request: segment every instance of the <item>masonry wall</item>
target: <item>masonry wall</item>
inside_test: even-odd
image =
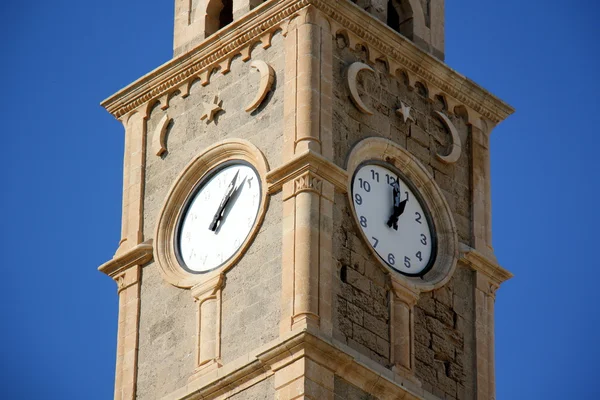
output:
[[[336,375],[334,378],[334,400],[378,400],[375,396],[371,395],[368,393],[353,385]]]
[[[276,399],[276,392],[274,388],[274,377],[273,376],[261,381],[254,385],[230,397],[229,396],[229,400],[269,400]]]
[[[363,102],[375,113],[371,116],[361,113],[351,101],[346,79],[346,69],[352,63],[358,61],[368,63],[365,51],[349,49],[347,40],[341,35],[334,39],[333,132],[334,162],[344,168],[350,151],[355,144],[366,137],[381,137],[391,140],[406,149],[423,164],[442,191],[451,209],[458,231],[459,241],[471,245],[470,171],[471,167],[470,155],[471,151],[469,128],[461,117],[447,112],[443,98],[429,100],[425,82],[419,82],[411,89],[404,76],[393,77],[389,75],[383,62],[377,62],[374,74],[365,70],[359,74],[358,89]],[[389,277],[362,240],[345,195],[336,193],[334,215],[334,257],[338,261],[334,292],[334,337],[386,367],[391,367],[389,329]],[[474,391],[473,290],[473,276],[468,268],[459,266],[450,282],[438,291],[422,294],[415,309],[416,349],[416,374],[426,390],[444,398],[471,398]],[[444,126],[434,115],[434,111],[443,111],[456,127],[462,142],[462,154],[457,163],[449,165],[439,162],[435,153],[448,154],[451,136]],[[400,101],[412,107],[411,114],[415,120],[406,122],[394,111],[400,107]]]
[[[158,103],[151,111],[147,124],[146,176],[144,198],[144,240],[152,238],[160,211],[170,187],[183,168],[198,154],[214,143],[227,138],[241,138],[249,140],[263,152],[271,166],[280,165],[283,133],[283,99],[284,61],[282,34],[274,34],[271,47],[266,50],[259,46],[253,50],[253,58],[267,61],[275,69],[276,79],[271,91],[260,107],[252,113],[245,113],[244,108],[255,96],[261,76],[239,57],[233,60],[230,73],[212,75],[210,84],[204,87],[198,82],[192,84],[188,98],[176,93],[170,100],[169,108],[163,111]],[[281,231],[282,205],[281,194],[270,197],[270,203],[261,229],[245,255],[226,275],[222,296],[222,326],[221,343],[222,361],[226,363],[278,337],[281,288]],[[185,385],[195,367],[197,318],[195,305],[189,290],[173,287],[162,279],[157,266],[153,262],[143,267],[141,291],[137,393],[138,400],[159,398]],[[167,113],[173,119],[167,131],[167,153],[159,158],[153,153],[151,144],[159,121]],[[212,103],[216,94],[225,109],[209,124],[199,118],[204,113],[203,102]]]

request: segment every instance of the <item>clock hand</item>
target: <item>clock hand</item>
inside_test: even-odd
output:
[[[233,206],[236,202],[241,192],[246,181],[247,177],[244,178],[231,193],[227,202],[222,210],[222,214],[220,218],[220,223],[216,229],[215,233],[218,233],[227,217]]]
[[[404,212],[408,198],[400,202],[401,194],[399,183],[399,179],[397,178],[393,185],[393,204],[394,210],[387,223],[388,227],[393,227],[396,231],[398,228],[398,220],[400,215]]]
[[[217,226],[220,220],[222,219],[223,211],[225,207],[229,201],[234,190],[236,180],[239,173],[239,169],[226,189],[224,196],[218,209],[214,216],[212,221],[209,227],[210,230],[214,232],[217,230]]]

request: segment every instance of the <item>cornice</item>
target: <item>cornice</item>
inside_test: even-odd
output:
[[[513,274],[471,247],[462,243],[461,242],[460,247],[461,256],[460,260],[468,265],[473,269],[482,273],[489,277],[495,285],[498,285],[513,277]]]
[[[252,355],[249,354],[191,382],[186,386],[165,397],[163,400],[185,399],[189,400],[221,398],[229,394],[233,387],[238,387],[246,382],[265,379],[277,371],[304,357],[308,358],[332,371],[352,384],[380,398],[402,398],[408,400],[414,400],[427,398],[428,393],[400,376],[356,352],[343,344],[326,340],[308,331],[304,330],[299,332],[291,332],[285,337],[264,346]]]
[[[190,83],[199,78],[203,86],[209,84],[211,74],[216,70],[227,74],[233,57],[240,54],[245,62],[251,58],[251,48],[260,41],[265,48],[269,47],[272,35],[280,29],[286,34],[287,22],[302,9],[310,5],[320,10],[329,20],[332,34],[345,34],[353,46],[360,44],[366,48],[370,64],[379,58],[387,63],[389,73],[395,76],[402,72],[407,74],[411,83],[422,80],[428,85],[431,99],[437,94],[443,94],[450,105],[463,105],[473,111],[468,120],[476,124],[478,114],[496,124],[508,117],[514,109],[464,76],[451,69],[447,65],[421,50],[411,42],[362,10],[350,1],[298,0],[270,0],[243,17],[224,28],[218,33],[209,37],[194,49],[164,64],[100,103],[118,119],[147,103],[162,98],[179,90],[183,96],[187,95]]]
[[[232,58],[241,53],[243,61],[248,61],[250,57],[250,45],[261,41],[264,48],[269,47],[272,35],[288,17],[307,5],[307,0],[287,0],[285,1],[271,1],[252,11],[239,20],[228,25],[216,34],[210,36],[194,49],[175,58],[162,65],[103,101],[101,105],[117,118],[129,113],[144,104],[179,89],[183,84],[187,84],[196,79],[200,79],[203,85],[208,85],[213,69],[220,69],[222,74],[229,72],[229,66]],[[183,92],[188,92],[184,87]]]
[[[117,255],[114,258],[98,267],[99,271],[104,273],[114,279],[115,278],[128,269],[133,266],[145,264],[151,260],[153,255],[153,246],[151,241],[147,242],[141,243],[123,254]]]

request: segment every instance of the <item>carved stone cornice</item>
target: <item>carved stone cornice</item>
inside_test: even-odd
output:
[[[380,59],[386,62],[389,73],[394,76],[401,72],[407,73],[410,83],[421,79],[428,85],[430,98],[441,93],[451,105],[465,105],[469,110],[469,123],[478,124],[477,117],[481,116],[496,124],[503,120],[515,110],[511,107],[469,79],[451,69],[447,65],[421,50],[411,42],[348,1],[299,0],[271,0],[208,38],[191,51],[171,60],[105,100],[101,104],[117,119],[146,103],[163,98],[180,89],[183,97],[189,93],[189,85],[193,80],[200,79],[203,85],[209,84],[210,75],[215,69],[227,74],[234,55],[241,54],[244,61],[251,59],[251,49],[255,43],[262,42],[264,48],[270,47],[272,35],[280,29],[286,34],[287,22],[302,9],[310,5],[320,10],[329,19],[332,35],[345,34],[353,46],[360,44],[366,47],[370,64]]]
[[[493,294],[499,286],[500,284],[513,277],[513,274],[471,247],[462,243],[460,245],[460,261],[468,265],[473,269],[486,275],[490,280],[490,293]]]
[[[133,266],[146,264],[148,262],[153,258],[153,249],[152,240],[138,244],[138,245],[124,253],[114,257],[114,258],[98,267],[98,270],[115,279],[128,269]]]
[[[347,175],[346,171],[316,152],[307,150],[295,156],[288,162],[277,168],[270,171],[267,175],[268,191],[270,195],[281,190],[284,183],[291,180],[295,180],[308,173],[311,173],[313,177],[318,177],[333,184],[337,190],[343,193],[347,192]]]
[[[244,61],[248,61],[251,57],[251,48],[254,43],[261,42],[265,48],[270,46],[271,38],[275,31],[281,28],[281,24],[296,12],[308,4],[307,0],[289,0],[285,1],[272,1],[260,8],[260,14],[256,11],[246,14],[243,18],[228,25],[216,34],[209,37],[193,50],[177,57],[157,68],[105,100],[100,104],[118,119],[122,116],[144,104],[181,88],[181,91],[185,96],[188,92],[188,86],[194,79],[200,79],[203,85],[208,85],[212,70],[220,69],[222,73],[228,73],[231,61],[234,56],[241,54]]]

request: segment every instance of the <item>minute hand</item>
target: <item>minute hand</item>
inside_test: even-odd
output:
[[[232,180],[226,190],[223,198],[218,209],[214,216],[209,228],[213,232],[217,230],[218,224],[222,217],[224,209],[229,201],[234,190],[236,180],[239,173],[239,169],[234,176]]]

